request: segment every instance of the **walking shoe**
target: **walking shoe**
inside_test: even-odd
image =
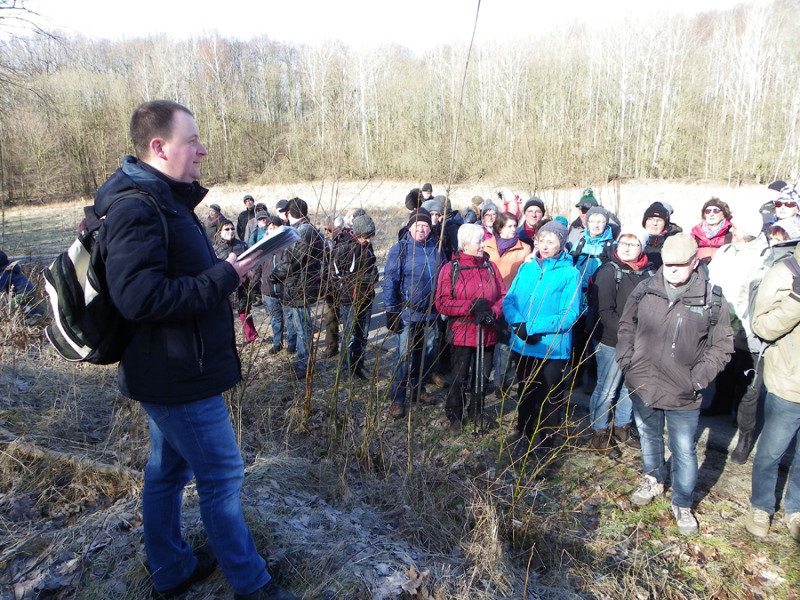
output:
[[[296,596],[290,592],[280,587],[273,579],[266,585],[250,594],[234,594],[234,600],[297,600]]]
[[[738,440],[737,445],[733,452],[730,454],[731,461],[737,464],[744,464],[747,460],[753,448],[755,440],[754,438],[753,431],[744,431],[740,429],[738,433]]]
[[[603,430],[593,431],[589,444],[589,448],[603,453],[612,458],[618,458],[621,456],[621,452],[617,446],[615,440],[612,438],[611,433],[608,429],[601,429]]]
[[[429,406],[436,404],[436,398],[425,391],[421,391],[419,395],[418,399],[421,404]]]
[[[448,430],[452,433],[458,434],[462,433],[463,426],[462,425],[462,421],[458,419],[450,419],[448,422]]]
[[[449,387],[449,383],[445,377],[439,374],[433,374],[430,379],[433,384],[441,388],[445,388]]]
[[[751,506],[747,514],[745,522],[745,527],[748,532],[757,537],[766,537],[770,528],[770,515],[766,512]]]
[[[658,483],[654,476],[648,475],[643,475],[640,481],[639,487],[630,497],[632,503],[639,506],[645,506],[656,497],[663,494],[664,488],[663,483]]]
[[[354,368],[350,369],[352,376],[356,377],[363,380],[369,380],[369,375],[365,372],[363,367],[360,365]]]
[[[296,354],[296,351],[297,353],[296,347],[287,347],[287,350],[288,354]]]
[[[406,416],[406,412],[405,405],[399,402],[392,402],[389,411],[390,416],[395,419],[400,419]]]
[[[691,508],[678,507],[672,504],[671,508],[676,521],[679,532],[680,533],[685,536],[697,535],[699,528],[697,520],[693,514]]]
[[[209,544],[205,544],[192,552],[197,560],[197,564],[189,577],[177,586],[164,591],[154,590],[154,597],[158,599],[167,599],[172,598],[181,594],[187,590],[193,585],[206,579],[213,573],[217,566],[217,561]]]
[[[623,427],[613,427],[613,437],[617,442],[625,444],[631,448],[640,449],[641,445],[639,439],[638,432],[631,422]]]
[[[279,346],[275,346],[273,345],[268,351],[268,355],[274,355],[280,352],[282,348],[279,344]]]
[[[795,541],[800,542],[800,512],[795,512],[785,516],[784,520],[789,530],[790,534]]]
[[[327,359],[335,357],[338,355],[338,348],[330,348],[330,347],[325,349],[323,353],[323,358]]]
[[[311,375],[311,367],[304,367],[296,365],[293,368],[294,375],[296,379],[300,380],[304,380]]]

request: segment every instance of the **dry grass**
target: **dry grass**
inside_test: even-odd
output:
[[[626,450],[619,461],[579,450],[586,438],[586,397],[572,389],[568,437],[555,459],[547,464],[513,462],[508,440],[514,425],[514,394],[493,404],[501,427],[482,435],[446,433],[441,407],[414,407],[408,419],[394,422],[386,417],[388,379],[394,366],[391,339],[373,331],[367,365],[374,378],[364,383],[341,376],[335,359],[319,360],[312,388],[299,387],[290,376],[287,354],[266,355],[268,345],[252,344],[241,347],[244,381],[229,393],[231,415],[248,466],[242,501],[258,546],[287,585],[303,598],[428,598],[464,600],[511,598],[562,600],[582,598],[615,599],[797,598],[800,571],[794,559],[798,548],[778,526],[765,543],[749,537],[741,526],[751,468],[726,465],[724,455],[711,449],[704,456],[703,470],[716,469],[717,482],[697,506],[702,535],[688,540],[678,535],[664,499],[638,510],[626,500],[637,479],[640,460],[636,451]],[[6,318],[0,324],[0,582],[3,598],[32,598],[47,589],[54,598],[138,599],[150,592],[141,537],[140,476],[148,451],[146,422],[138,406],[117,394],[114,369],[64,363],[43,343],[38,332]],[[379,222],[379,251],[386,252],[404,212],[384,204],[400,205],[409,186],[388,185],[340,184],[337,198],[361,196]],[[189,540],[204,538],[194,489],[187,488],[183,524]],[[191,599],[229,598],[231,591],[219,572],[185,596]],[[636,196],[638,211],[659,193],[672,198],[673,183],[658,191],[652,183],[623,188],[623,198]],[[687,197],[698,205],[713,191],[693,184],[674,194],[676,211]],[[233,212],[244,189],[213,190],[211,196]],[[255,197],[305,195],[266,189]],[[34,209],[40,224],[52,218],[46,207]],[[269,330],[264,313],[258,313],[257,326],[262,335]],[[756,219],[759,195],[747,201]],[[41,230],[32,216],[24,218],[31,231]],[[728,192],[746,198],[742,188]]]

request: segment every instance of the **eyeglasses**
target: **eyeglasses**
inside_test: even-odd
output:
[[[797,202],[792,201],[788,201],[778,200],[774,202],[775,207],[781,207],[794,208],[798,206]]]
[[[623,247],[631,248],[635,248],[640,247],[641,244],[638,242],[618,242],[618,246]]]
[[[716,207],[709,207],[704,210],[705,215],[706,214],[712,214],[721,213],[722,211],[720,208]]]

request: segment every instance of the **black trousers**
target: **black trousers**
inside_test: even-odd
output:
[[[483,391],[477,398],[475,394],[476,360],[476,347],[456,346],[450,345],[450,358],[452,367],[451,376],[451,382],[445,402],[445,414],[450,421],[462,421],[464,409],[466,407],[468,416],[472,417],[483,412],[485,392],[488,382],[493,362],[493,354],[494,346],[484,348],[482,371],[483,383],[482,387]],[[472,368],[472,378],[468,377]],[[467,393],[469,393],[469,403],[467,399]],[[469,392],[465,391],[468,386]]]
[[[524,356],[511,352],[515,362],[518,381],[518,394],[519,398],[517,430],[531,439],[538,429],[542,435],[542,445],[552,445],[551,437],[562,425],[565,416],[561,414],[565,386],[564,373],[568,360],[546,359]]]

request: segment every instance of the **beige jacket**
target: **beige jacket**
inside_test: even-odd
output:
[[[766,272],[759,286],[752,322],[753,331],[764,340],[772,343],[765,351],[764,379],[768,391],[790,402],[800,403],[800,326],[800,297],[792,289],[793,275],[784,261],[775,265]],[[791,258],[786,260],[800,260],[800,244]]]

